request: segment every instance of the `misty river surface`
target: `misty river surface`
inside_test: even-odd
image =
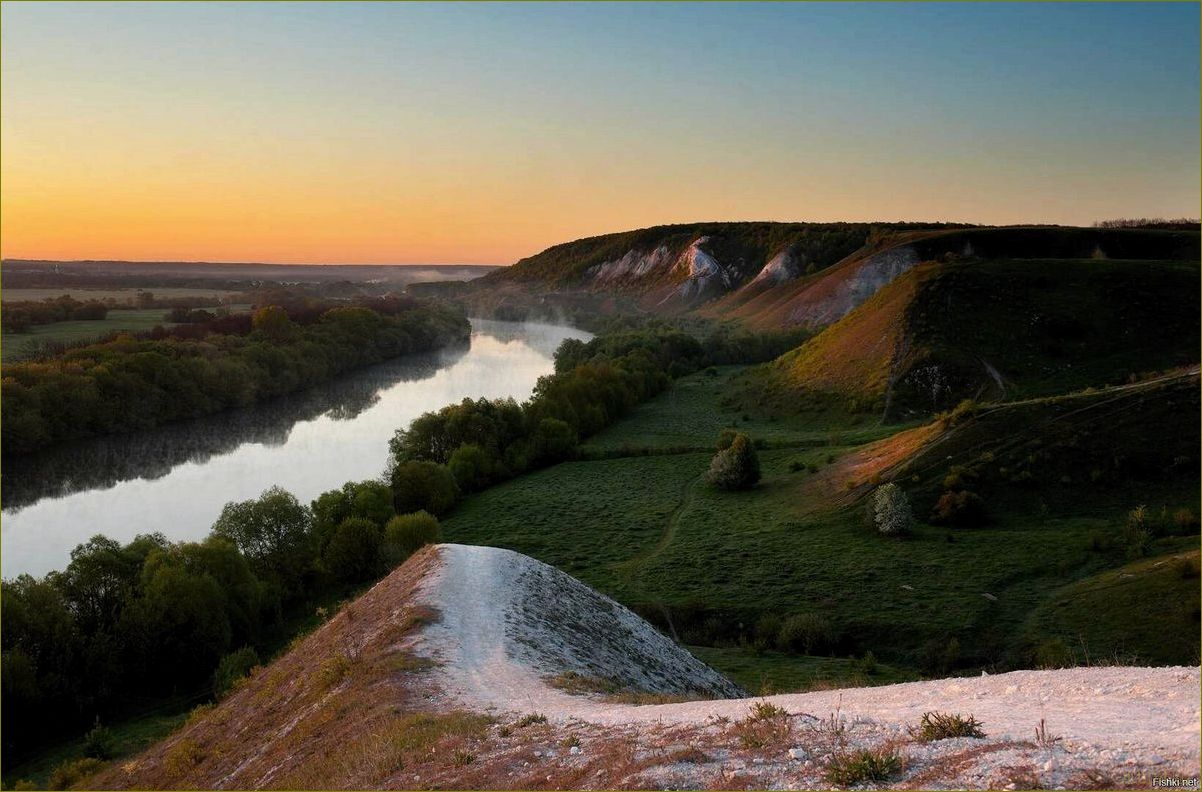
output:
[[[0,526],[0,573],[6,580],[22,573],[40,575],[67,565],[72,548],[99,533],[124,543],[140,533],[160,532],[173,541],[203,539],[226,502],[253,498],[272,485],[284,487],[306,505],[321,493],[349,481],[378,477],[386,466],[389,438],[421,414],[469,397],[528,399],[539,377],[553,372],[553,352],[565,338],[589,339],[588,333],[566,326],[473,319],[470,346],[403,358],[346,375],[339,380],[260,405],[130,435],[84,441],[6,463],[3,475],[3,511]]]

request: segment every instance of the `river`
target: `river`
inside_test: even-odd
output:
[[[3,478],[3,510],[0,525],[0,573],[6,580],[23,573],[38,575],[66,566],[73,548],[98,533],[125,542],[142,533],[160,532],[173,541],[203,539],[226,502],[253,498],[272,485],[282,486],[305,503],[345,482],[377,477],[385,470],[390,436],[421,414],[468,397],[527,399],[539,377],[553,372],[553,352],[565,338],[589,339],[588,333],[566,326],[473,319],[470,346],[386,362],[319,387],[253,407],[140,433],[85,441],[6,463]]]

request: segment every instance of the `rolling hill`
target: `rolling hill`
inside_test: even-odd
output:
[[[692,311],[711,318],[736,319],[753,327],[770,328],[800,325],[819,328],[838,320],[893,280],[922,262],[939,260],[1046,259],[1199,260],[1199,232],[1192,230],[1079,228],[1039,226],[985,227],[907,223],[783,223],[749,222],[662,226],[593,237],[557,245],[479,279],[467,292],[509,290],[541,293],[582,293],[623,299],[628,310],[672,314]]]

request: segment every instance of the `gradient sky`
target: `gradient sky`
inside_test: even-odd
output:
[[[562,240],[655,224],[701,220],[937,220],[1082,224],[1117,216],[1197,216],[1199,209],[1199,6],[1195,4],[630,4],[134,4],[5,2],[0,10],[0,249],[5,257],[349,263],[509,263]]]

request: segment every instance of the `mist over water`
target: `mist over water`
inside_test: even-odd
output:
[[[587,339],[589,334],[566,326],[473,319],[470,346],[388,362],[316,388],[254,407],[140,433],[76,443],[6,465],[3,478],[0,572],[7,579],[23,573],[38,575],[66,566],[72,548],[98,533],[125,542],[142,533],[161,532],[173,541],[203,539],[226,502],[253,498],[270,486],[281,485],[304,503],[347,481],[377,477],[384,471],[390,436],[422,413],[468,397],[527,399],[539,377],[553,372],[553,351],[567,338]]]

